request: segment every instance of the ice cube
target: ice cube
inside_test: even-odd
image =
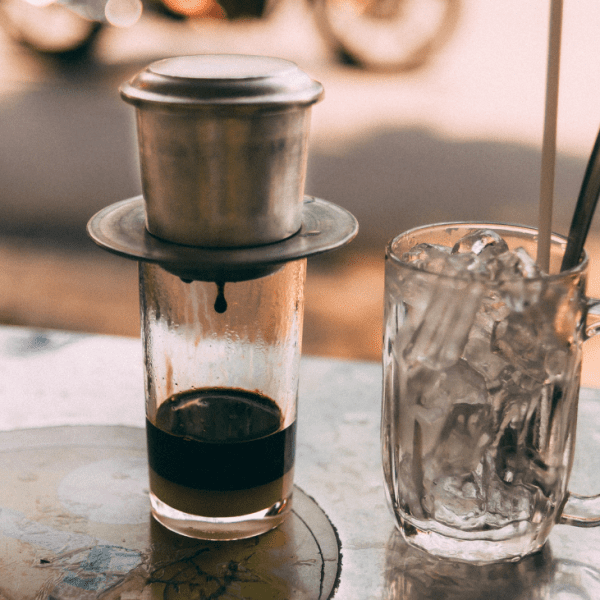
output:
[[[543,288],[541,280],[537,286],[532,282],[527,280],[540,278],[543,273],[535,261],[527,252],[524,248],[519,247],[515,250],[504,252],[493,257],[487,261],[486,266],[492,280],[510,283],[517,283],[522,287],[517,287],[517,294],[520,289],[526,292],[529,290],[537,290],[538,295]]]
[[[530,307],[539,303],[547,288],[545,280],[541,279],[530,280],[524,279],[513,279],[502,283],[499,292],[510,311],[523,312]]]
[[[450,287],[446,281],[441,281],[433,289],[429,303],[404,352],[405,359],[409,362],[419,362],[425,364],[434,369],[441,369],[455,364],[461,356],[468,339],[469,334],[479,307],[484,288],[482,284],[476,282],[454,281]]]
[[[455,403],[480,405],[487,402],[487,393],[484,379],[465,362],[461,360],[450,368],[439,371],[422,367],[410,370],[407,374],[405,405],[412,405],[411,417],[419,423],[422,436],[422,450],[425,455],[431,454],[440,442],[440,436],[449,415],[452,411]]]
[[[496,352],[494,352],[490,342],[490,338],[489,333],[476,328],[471,334],[463,352],[463,357],[473,369],[477,371],[485,380],[487,387],[493,387],[501,374],[509,364],[505,358]]]
[[[548,381],[555,381],[561,379],[566,375],[572,372],[571,364],[574,357],[565,346],[564,348],[557,347],[549,350],[545,356],[544,361],[544,367]]]
[[[410,388],[419,394],[419,404],[428,409],[436,407],[446,407],[444,411],[449,412],[453,404],[471,404],[478,405],[487,402],[487,392],[484,378],[464,360],[459,360],[455,365],[440,371],[429,369],[420,370],[418,378],[410,378]]]
[[[485,506],[486,516],[485,520],[487,528],[500,528],[510,524],[514,526],[517,521],[526,522],[533,516],[535,504],[535,490],[527,486],[517,485],[503,481],[493,475],[486,487],[486,501]]]
[[[425,272],[406,269],[399,271],[393,270],[386,271],[386,292],[385,301],[389,312],[395,305],[402,306],[400,323],[404,326],[405,321],[408,327],[416,327],[422,321],[425,316],[427,308],[435,291],[435,286],[431,275]]]
[[[539,266],[523,247],[519,247],[514,250],[512,254],[517,259],[513,267],[517,275],[528,279],[540,277],[542,272]]]
[[[402,260],[423,271],[434,274],[440,274],[452,277],[462,277],[468,279],[472,279],[474,274],[481,270],[485,271],[485,267],[482,267],[478,256],[473,253],[451,254],[449,247],[435,244],[422,243],[417,245],[403,255]]]
[[[477,474],[470,474],[463,477],[444,477],[435,483],[435,495],[429,494],[424,496],[422,504],[424,508],[434,519],[451,527],[466,531],[483,527],[486,522],[485,503],[481,483]]]
[[[407,252],[402,255],[402,261],[411,264],[415,267],[430,273],[439,273],[443,271],[447,263],[447,259],[450,254],[450,250],[447,246],[425,243],[420,243]]]
[[[432,462],[437,463],[444,475],[468,475],[477,469],[483,457],[483,451],[492,441],[492,419],[491,408],[487,403],[481,404],[455,403],[440,434],[440,439],[434,454],[435,458]]]
[[[487,448],[492,440],[492,412],[489,404],[477,404],[455,403],[441,431],[439,442],[433,453],[424,463],[423,469],[424,509],[434,514],[435,518],[451,526],[468,527],[480,524],[480,519],[484,513],[484,496],[482,488],[483,459]]]
[[[489,338],[494,328],[496,322],[501,321],[507,318],[511,311],[502,297],[497,288],[493,287],[490,289],[486,289],[481,301],[480,307],[476,315],[471,334]]]
[[[452,254],[471,252],[476,255],[480,255],[485,252],[484,256],[488,259],[508,250],[508,246],[499,234],[492,230],[486,229],[479,229],[461,238],[452,248]]]
[[[422,504],[423,491],[422,484],[422,476],[421,455],[418,446],[415,450],[415,455],[411,454],[405,454],[399,462],[397,472],[394,483],[398,485],[398,496],[402,501],[401,510],[408,514],[420,519],[426,518]]]
[[[508,319],[501,322],[497,322],[492,333],[491,342],[491,348],[517,369],[526,371],[530,375],[537,379],[543,376],[543,355],[541,351],[537,327],[535,323],[530,322],[518,313],[510,315]]]
[[[486,251],[478,255],[471,252],[452,254],[448,257],[447,263],[447,267],[444,273],[450,276],[459,277],[466,279],[469,278],[473,280],[484,281],[488,281],[492,279],[488,271],[488,260],[485,255]]]
[[[490,524],[498,526],[525,519],[531,519],[536,511],[548,504],[548,498],[555,502],[561,492],[559,478],[562,466],[554,466],[556,447],[549,454],[549,460],[544,459],[548,446],[557,446],[547,437],[550,431],[549,422],[551,411],[548,401],[553,394],[547,387],[540,386],[530,392],[525,390],[505,389],[504,399],[498,412],[497,437],[487,450],[485,460],[486,468],[487,510],[490,514]]]

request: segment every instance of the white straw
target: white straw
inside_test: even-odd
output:
[[[551,0],[546,91],[545,118],[542,153],[541,178],[539,208],[539,231],[537,261],[542,271],[549,272],[550,252],[550,244],[552,228],[553,193],[554,191],[558,105],[559,75],[563,0]]]

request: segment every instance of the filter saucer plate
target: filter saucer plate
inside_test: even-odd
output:
[[[252,279],[266,275],[276,270],[284,263],[334,250],[350,242],[358,233],[358,223],[353,215],[336,204],[310,196],[305,196],[302,214],[302,226],[296,234],[282,241],[254,247],[232,248],[208,248],[175,244],[153,236],[147,231],[144,200],[142,195],[107,206],[92,217],[88,224],[88,232],[93,241],[102,248],[126,258],[159,264],[168,271],[186,280],[221,281],[238,281]]]

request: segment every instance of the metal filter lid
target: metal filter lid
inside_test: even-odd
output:
[[[279,58],[239,55],[198,55],[168,58],[151,64],[121,87],[121,96],[136,107],[143,196],[146,204],[147,229],[151,234],[173,243],[201,247],[247,247],[278,242],[297,233],[302,224],[302,206],[306,168],[311,105],[321,97],[323,90],[321,84],[313,80],[293,63]]]
[[[227,105],[248,106],[309,105],[318,101],[324,92],[321,84],[313,80],[292,62],[278,58],[248,55],[209,55],[171,57],[153,63],[119,88],[124,101],[139,106],[151,104],[168,105],[174,108],[178,105],[189,108],[194,107]]]

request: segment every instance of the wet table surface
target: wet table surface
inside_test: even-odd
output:
[[[281,528],[252,540],[229,543],[202,543],[172,535],[151,520],[146,495],[143,379],[140,340],[0,326],[0,516],[0,600],[56,600],[97,598],[118,600],[267,598],[458,600],[567,600],[600,598],[600,529],[579,529],[558,524],[543,551],[520,562],[480,567],[434,559],[408,547],[397,533],[384,497],[379,448],[381,373],[380,364],[308,357],[302,358],[294,513]],[[600,390],[584,389],[581,393],[577,450],[571,488],[580,493],[592,493],[600,468]]]

